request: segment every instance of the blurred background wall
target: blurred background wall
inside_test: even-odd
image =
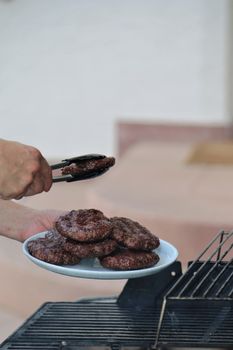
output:
[[[97,0],[0,0],[0,99],[1,137],[12,139],[37,146],[49,158],[59,158],[88,152],[113,153],[115,148],[114,129],[116,120],[139,120],[145,122],[172,122],[223,124],[231,123],[232,109],[230,98],[231,88],[230,81],[231,73],[230,51],[232,38],[230,30],[231,0],[225,0]]]

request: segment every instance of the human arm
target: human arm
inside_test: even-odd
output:
[[[30,196],[44,191],[48,192],[51,187],[52,183],[52,173],[51,169],[39,150],[31,146],[25,145],[17,142],[0,139],[0,199],[18,199],[24,196]]]
[[[0,235],[23,242],[26,239],[34,234],[50,229],[53,227],[54,222],[58,216],[64,214],[64,211],[54,210],[38,210],[30,208],[14,202],[15,201],[6,201],[0,199]]]

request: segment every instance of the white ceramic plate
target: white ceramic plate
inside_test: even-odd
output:
[[[164,240],[160,240],[160,246],[153,251],[160,256],[160,260],[156,265],[152,267],[138,270],[122,271],[116,271],[104,268],[100,264],[98,260],[93,258],[89,259],[82,259],[80,263],[75,265],[60,265],[62,266],[47,263],[34,257],[29,254],[27,247],[27,243],[32,240],[42,237],[44,237],[47,232],[42,232],[35,235],[26,240],[23,245],[23,253],[34,263],[43,268],[60,274],[76,277],[94,279],[127,279],[141,277],[157,273],[171,264],[175,261],[178,255],[177,249],[172,245]]]

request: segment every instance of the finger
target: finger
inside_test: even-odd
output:
[[[17,200],[22,198],[27,190],[30,186],[33,180],[33,177],[31,176],[25,176],[22,178],[15,178],[15,179],[14,183],[11,183],[10,186],[5,186],[4,190],[5,191],[0,194],[0,199],[8,200],[15,199]]]
[[[36,174],[32,183],[27,189],[24,194],[26,196],[31,196],[37,194],[38,194],[44,191],[44,188],[45,186],[43,177],[42,177],[40,173]]]
[[[44,158],[42,158],[41,163],[41,176],[43,177],[44,183],[44,191],[48,192],[50,189],[52,185],[52,170],[48,163],[47,162]]]

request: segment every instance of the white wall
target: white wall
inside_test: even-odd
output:
[[[116,119],[129,119],[151,121],[172,121],[221,124],[230,121],[231,111],[229,100],[229,55],[228,16],[230,0],[0,0],[0,103],[1,137],[13,139],[39,147],[47,157],[55,157],[70,156],[94,151],[109,154],[114,152],[114,123]]]

